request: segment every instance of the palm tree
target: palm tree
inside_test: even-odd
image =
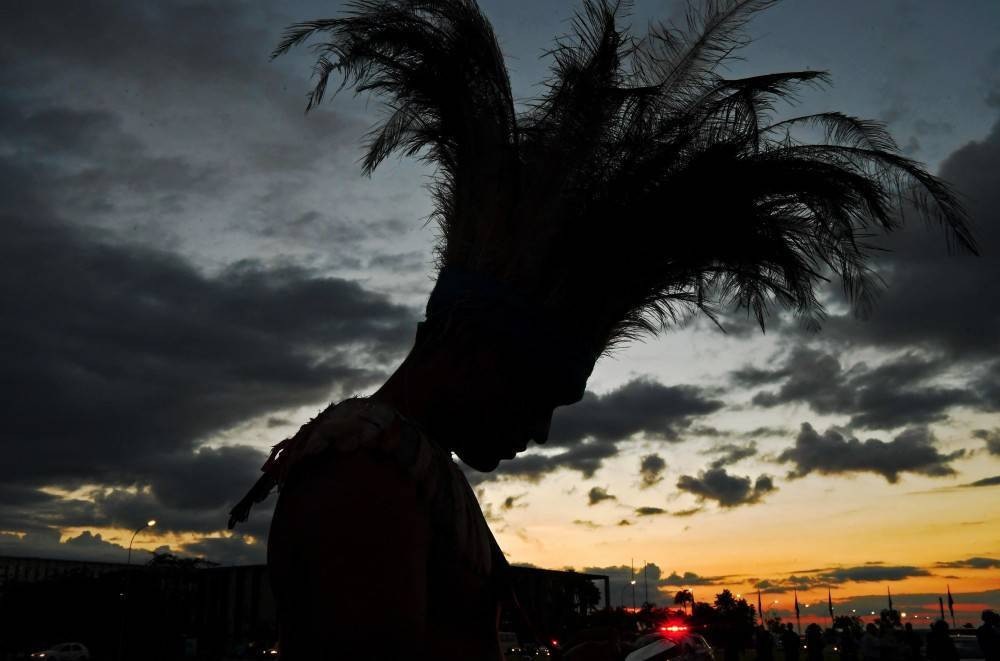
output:
[[[693,593],[687,589],[682,589],[675,594],[674,599],[674,604],[680,606],[687,611],[689,604],[692,608],[694,602]]]
[[[775,110],[803,87],[827,84],[825,72],[804,70],[736,78],[723,78],[718,67],[748,42],[742,30],[751,16],[777,0],[708,0],[689,10],[686,26],[655,25],[640,39],[621,26],[630,4],[624,0],[585,0],[569,36],[556,41],[544,94],[517,110],[503,57],[491,27],[474,0],[354,0],[342,17],[296,24],[287,29],[274,57],[317,36],[316,83],[308,97],[307,111],[323,101],[331,75],[339,75],[344,85],[380,98],[387,113],[369,132],[362,169],[369,174],[392,152],[420,156],[436,169],[431,188],[439,230],[438,265],[487,273],[536,296],[541,303],[558,311],[598,354],[641,333],[657,331],[689,310],[699,309],[715,320],[719,309],[734,306],[752,314],[763,329],[774,302],[793,311],[810,326],[819,326],[824,310],[816,289],[831,277],[840,278],[845,296],[861,314],[870,308],[880,281],[871,264],[878,249],[871,239],[899,228],[910,209],[943,226],[950,247],[977,252],[962,209],[951,189],[901,152],[882,124],[836,112],[784,117]],[[818,128],[824,139],[804,140]]]

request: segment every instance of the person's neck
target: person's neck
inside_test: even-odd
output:
[[[374,400],[390,406],[404,417],[429,431],[432,424],[430,417],[431,398],[438,389],[434,384],[429,382],[429,377],[435,371],[424,369],[422,360],[415,350],[413,350],[380,388],[369,397]]]

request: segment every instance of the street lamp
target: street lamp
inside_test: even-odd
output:
[[[128,549],[127,563],[125,573],[125,589],[122,593],[122,600],[123,610],[119,641],[117,658],[119,661],[123,658],[125,633],[128,613],[128,608],[126,602],[130,585],[130,576],[131,556],[133,543],[138,533],[147,528],[155,527],[157,520],[151,519],[144,524],[140,526],[136,529],[131,537]]]
[[[619,600],[622,607],[624,607],[624,590],[630,586],[633,586],[633,610],[634,608],[634,587],[637,582],[633,579],[628,583],[623,585],[620,591],[620,598]]]
[[[131,537],[130,542],[128,548],[128,554],[127,567],[130,566],[131,560],[132,545],[137,534],[143,530],[148,527],[150,528],[155,527],[157,521],[154,519],[150,519],[144,524],[136,529]]]

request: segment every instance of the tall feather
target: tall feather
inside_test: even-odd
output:
[[[369,133],[364,168],[369,173],[392,152],[421,156],[437,168],[432,190],[442,234],[439,263],[486,273],[506,281],[561,316],[599,352],[644,333],[657,331],[695,309],[712,316],[727,306],[742,308],[764,328],[775,304],[792,310],[813,326],[825,316],[817,288],[835,276],[860,313],[872,306],[881,282],[874,269],[875,237],[898,229],[908,208],[945,228],[950,247],[975,253],[977,249],[959,200],[949,186],[903,155],[882,124],[836,112],[780,117],[804,86],[826,85],[829,77],[821,71],[791,71],[730,80],[718,70],[748,42],[745,29],[753,15],[776,4],[778,0],[709,0],[690,4],[684,25],[656,24],[640,39],[623,26],[631,5],[623,0],[585,0],[569,32],[547,53],[553,63],[544,93],[516,115],[504,60],[492,29],[474,0],[354,0],[342,17],[292,25],[275,51],[275,57],[318,36],[316,78],[306,109],[322,102],[331,75],[342,76],[341,85],[377,95],[388,113]]]

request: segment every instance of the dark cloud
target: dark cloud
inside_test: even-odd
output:
[[[876,562],[857,566],[824,568],[799,571],[780,578],[751,578],[747,580],[757,589],[771,593],[783,593],[796,591],[807,591],[813,589],[835,587],[846,582],[869,582],[900,581],[911,577],[928,576],[932,573],[924,568],[912,566],[892,566]]]
[[[586,441],[570,447],[564,451],[551,455],[533,454],[522,454],[512,460],[503,461],[492,473],[482,473],[469,469],[464,471],[470,482],[475,485],[488,481],[515,479],[537,483],[546,475],[561,469],[565,469],[578,471],[586,478],[591,478],[602,465],[603,460],[617,455],[618,449],[615,444]]]
[[[60,541],[60,531],[46,528],[30,531],[22,536],[0,532],[0,555],[8,555],[93,561],[98,562],[125,563],[128,557],[128,547],[106,540],[100,533],[85,531]],[[228,535],[221,537],[208,537],[172,548],[167,545],[156,549],[156,553],[171,553],[183,556],[204,558],[221,565],[246,564],[260,564],[265,562],[266,548],[260,539],[254,539],[239,535]],[[136,564],[148,562],[154,555],[149,551],[133,546],[131,561]]]
[[[183,554],[200,557],[222,565],[237,565],[262,564],[266,562],[266,545],[257,540],[249,539],[241,535],[218,537],[206,537],[183,546]]]
[[[722,507],[727,508],[758,503],[767,494],[775,490],[772,478],[763,474],[754,481],[749,477],[730,475],[725,468],[709,468],[696,476],[682,475],[677,483],[677,488],[695,495],[701,501],[712,500]]]
[[[928,576],[932,573],[922,568],[911,566],[890,566],[879,564],[865,564],[867,565],[831,569],[816,575],[818,580],[832,583],[855,582],[871,582],[900,581],[911,577]]]
[[[224,526],[226,509],[256,478],[265,454],[247,445],[214,449],[200,446],[214,434],[279,409],[322,403],[373,385],[409,343],[415,312],[365,290],[359,284],[283,263],[242,260],[208,274],[171,249],[169,241],[151,247],[149,233],[114,232],[104,216],[131,216],[136,226],[158,227],[191,201],[219,195],[227,173],[207,160],[164,154],[136,136],[128,107],[68,107],[22,88],[5,87],[0,96],[0,306],[0,358],[8,387],[0,401],[0,413],[9,420],[0,436],[0,479],[8,486],[0,492],[0,529],[29,533],[16,539],[20,552],[113,551],[104,539],[82,537],[76,542],[50,543],[55,529],[80,526],[132,528],[153,515],[167,532],[215,533]],[[65,64],[62,76],[89,62],[93,69],[74,83],[83,90],[87,75],[119,75],[120,57],[91,61],[98,51],[119,52],[148,26],[149,12],[98,2],[74,20],[75,10],[55,14],[35,4],[7,12],[0,28],[1,77],[15,77],[33,65],[37,70],[27,83],[41,85],[47,72]],[[142,46],[169,41],[174,51],[154,53],[173,64],[149,78],[163,86],[196,47],[177,59],[179,43],[205,29],[163,30]],[[37,58],[19,57],[14,43],[65,29],[73,33]],[[80,48],[92,23],[133,26],[100,48]],[[89,497],[60,498],[37,490],[40,486],[70,488],[97,484]],[[207,80],[219,85],[220,57],[212,57]],[[246,530],[263,537],[265,524],[256,514]],[[21,24],[34,26],[34,33],[6,37]],[[230,62],[234,67],[248,67],[243,52]],[[226,15],[226,29],[239,23],[239,16]],[[192,6],[186,18],[196,20],[203,10]],[[164,6],[156,21],[177,10]],[[267,425],[293,424],[270,417]],[[199,47],[215,48],[214,38]]]
[[[718,455],[720,456],[709,464],[711,468],[720,468],[734,464],[743,459],[757,455],[757,446],[753,441],[745,445],[731,444],[721,444],[706,450],[705,454]]]
[[[774,579],[765,579],[751,578],[747,580],[754,588],[771,593],[781,594],[796,591],[806,591],[811,589],[831,587],[834,585],[826,580],[816,576],[792,574],[786,577]]]
[[[33,556],[60,559],[67,559],[125,563],[128,549],[119,545],[107,541],[99,534],[93,534],[87,530],[74,537],[70,537],[61,542],[59,530],[50,529],[31,530],[22,536],[6,533],[0,533],[0,555]],[[133,549],[133,562],[143,562],[152,556],[147,551]]]
[[[667,386],[645,378],[634,380],[602,396],[587,391],[582,401],[570,407],[556,409],[551,436],[547,446],[562,450],[554,454],[525,453],[512,460],[502,462],[493,473],[485,474],[466,471],[467,476],[473,484],[500,479],[523,479],[536,482],[549,473],[562,469],[577,470],[586,478],[593,477],[606,459],[616,456],[623,443],[633,435],[641,433],[648,437],[674,441],[680,441],[679,434],[701,416],[707,415],[721,408],[722,402],[709,398],[704,390],[689,385]],[[640,478],[657,480],[657,459],[646,459],[655,455],[648,455],[640,466]]]
[[[591,529],[598,529],[602,527],[601,525],[594,522],[590,520],[578,519],[573,520],[573,524],[583,527]]]
[[[109,1],[96,1],[84,7],[71,3],[59,3],[59,11],[53,11],[53,6],[27,3],[11,7],[4,12],[3,43],[0,54],[9,81],[24,84],[32,81],[25,78],[29,73],[58,75],[57,65],[68,62],[106,76],[129,79],[182,78],[224,83],[226,78],[250,78],[258,74],[267,53],[248,58],[245,48],[247,38],[258,44],[268,43],[271,37],[268,32],[251,26],[246,8],[241,2],[224,1],[207,4],[177,3],[125,5]],[[30,63],[20,62],[18,56],[26,52],[34,53]]]
[[[833,316],[825,326],[823,335],[827,340],[856,346],[862,343],[893,349],[919,347],[931,354],[967,362],[971,368],[980,359],[995,361],[1000,347],[1000,307],[988,303],[1000,299],[1000,267],[996,258],[1000,251],[1000,141],[1000,122],[996,122],[984,140],[969,143],[953,152],[941,165],[940,176],[953,185],[965,201],[982,254],[979,258],[947,255],[940,232],[917,226],[907,228],[883,242],[892,252],[886,255],[884,263],[888,287],[869,319],[860,321],[847,316]]]
[[[777,390],[759,392],[751,399],[755,405],[769,407],[800,402],[808,404],[816,413],[850,415],[850,426],[876,429],[891,429],[906,425],[923,424],[944,420],[952,407],[963,406],[993,408],[977,392],[968,388],[948,388],[927,383],[950,366],[943,358],[929,359],[911,352],[872,368],[861,362],[845,370],[836,357],[816,349],[801,346],[791,352],[781,366],[772,370],[745,368],[733,374],[734,381],[740,384],[747,381],[746,371],[752,371],[757,384],[783,382]]]
[[[996,456],[1000,456],[1000,428],[994,428],[990,430],[982,429],[973,430],[973,437],[984,441],[985,448],[989,454]]]
[[[809,423],[803,423],[795,445],[785,450],[777,457],[777,461],[794,463],[795,467],[789,477],[802,477],[812,472],[830,475],[858,472],[871,472],[881,475],[891,483],[897,482],[901,473],[908,472],[935,477],[951,476],[956,473],[949,463],[965,455],[963,449],[944,455],[936,448],[934,435],[925,427],[913,427],[902,432],[891,441],[887,442],[872,438],[861,441],[832,428],[820,435]]]
[[[726,577],[705,577],[692,572],[684,572],[682,576],[676,572],[673,572],[661,581],[661,585],[671,587],[682,587],[705,586],[718,585],[720,580]]]
[[[1000,475],[980,479],[963,486],[970,487],[981,487],[1000,486]]]
[[[500,507],[505,510],[510,510],[516,507],[526,507],[527,503],[518,503],[528,494],[519,494],[506,497]]]
[[[666,461],[659,455],[654,453],[642,457],[640,463],[640,470],[641,488],[647,488],[652,487],[663,480],[662,474],[666,467]]]
[[[661,568],[653,562],[642,566],[633,568],[625,565],[597,567],[586,567],[581,570],[585,573],[609,576],[610,590],[610,602],[613,608],[622,605],[632,606],[633,582],[635,591],[636,605],[640,605],[647,596],[650,602],[660,606],[672,606],[676,587],[688,587],[702,585],[715,585],[716,581],[726,577],[703,577],[691,572],[686,572],[681,576],[676,571],[665,577]]]
[[[607,500],[616,500],[617,497],[608,493],[606,488],[598,487],[592,487],[588,493],[588,505],[592,506]]]
[[[635,508],[635,515],[641,517],[652,516],[656,516],[668,513],[665,509],[659,507],[647,506]]]
[[[7,339],[0,350],[8,375],[19,387],[0,401],[0,413],[10,420],[0,441],[8,459],[0,470],[5,479],[130,483],[173,462],[176,452],[192,450],[199,440],[249,418],[289,406],[323,402],[336,392],[349,393],[376,383],[383,373],[351,364],[344,348],[354,345],[360,353],[397,355],[406,345],[414,317],[410,310],[394,305],[349,281],[318,277],[300,269],[267,267],[250,262],[238,263],[212,278],[201,274],[177,256],[147,248],[100,243],[66,224],[8,217],[0,241],[0,317]],[[216,464],[237,471],[254,463],[232,452]],[[38,255],[57,268],[36,269]],[[217,455],[204,454],[197,467]]]
[[[919,135],[923,136],[949,134],[954,131],[954,126],[949,122],[941,120],[929,120],[919,119],[914,122],[914,131]]]
[[[572,444],[588,438],[604,442],[619,442],[641,433],[648,437],[670,441],[679,441],[681,432],[690,426],[694,420],[719,410],[724,404],[720,401],[711,399],[703,389],[688,385],[668,386],[649,379],[636,379],[603,395],[587,392],[582,400],[570,407],[556,409],[549,443],[555,445]]]
[[[947,562],[938,562],[935,566],[941,568],[957,568],[980,569],[1000,569],[1000,559],[984,557],[972,557],[962,560]]]
[[[873,368],[860,364],[845,369],[832,353],[809,349],[796,351],[777,369],[743,368],[732,375],[734,383],[748,388],[779,384],[755,396],[755,404],[767,406],[793,402],[807,403],[816,413],[848,415],[852,427],[887,429],[943,421],[954,407],[967,406],[991,413],[1000,409],[1000,307],[989,303],[1000,299],[1000,172],[1000,121],[983,140],[969,143],[953,153],[941,164],[940,175],[952,184],[965,201],[982,254],[978,257],[948,255],[940,232],[913,225],[879,242],[891,250],[880,260],[879,271],[885,276],[888,286],[869,318],[862,320],[840,313],[831,315],[820,336],[806,336],[788,326],[784,330],[797,341],[807,340],[843,350],[867,346],[905,354]],[[831,289],[835,301],[842,303],[842,295]]]
[[[682,510],[678,510],[670,513],[671,516],[684,518],[685,517],[689,517],[701,512],[704,509],[700,507],[691,508]]]

